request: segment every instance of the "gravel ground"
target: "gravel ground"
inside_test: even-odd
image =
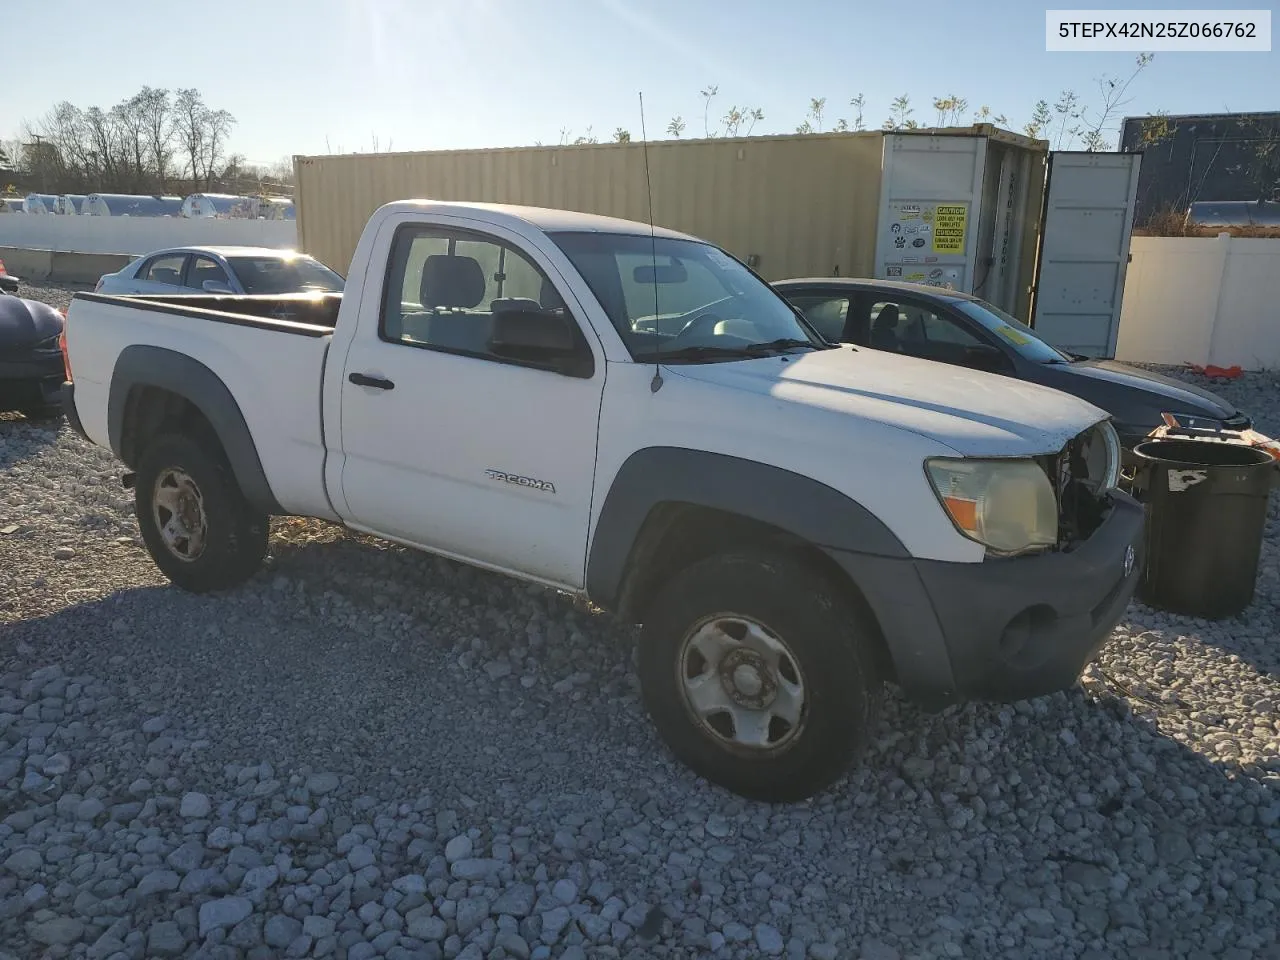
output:
[[[892,697],[871,755],[836,789],[806,805],[750,804],[700,781],[666,755],[638,704],[629,630],[558,595],[306,521],[276,521],[270,567],[247,586],[221,598],[195,598],[165,584],[143,550],[115,461],[62,426],[31,425],[14,415],[0,426],[0,957],[463,957],[1048,958],[1280,958],[1276,914],[1280,901],[1280,502],[1273,496],[1256,602],[1239,618],[1214,624],[1162,614],[1134,603],[1101,659],[1075,691],[1003,707],[968,705],[931,717]],[[1254,413],[1263,432],[1280,436],[1280,382],[1254,374],[1216,389]],[[65,306],[65,292],[28,285],[23,292]]]

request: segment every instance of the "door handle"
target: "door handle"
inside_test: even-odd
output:
[[[365,374],[353,372],[349,376],[349,381],[354,384],[371,387],[384,390],[390,390],[394,388],[394,383],[387,379],[372,376]]]

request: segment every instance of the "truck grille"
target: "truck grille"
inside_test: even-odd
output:
[[[1104,425],[1097,424],[1070,440],[1057,455],[1046,457],[1042,463],[1054,486],[1058,506],[1059,528],[1058,547],[1067,551],[1074,545],[1088,539],[1104,520],[1110,507],[1106,478],[1115,467],[1110,461],[1116,454],[1107,442]]]

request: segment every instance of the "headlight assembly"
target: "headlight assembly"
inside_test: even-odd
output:
[[[1058,536],[1058,516],[1057,501],[1050,480],[1039,464],[1030,459],[968,459],[934,458],[926,461],[926,471],[942,506],[956,527],[963,535],[984,545],[996,554],[1011,555],[1044,549],[1056,544]]]

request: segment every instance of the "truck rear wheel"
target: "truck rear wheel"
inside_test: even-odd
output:
[[[195,593],[232,588],[251,577],[260,567],[267,550],[268,518],[247,504],[225,459],[188,437],[169,433],[149,443],[139,461],[135,484],[135,508],[141,535],[155,563],[173,583]]]
[[[791,558],[763,553],[745,553],[707,558],[676,575],[662,588],[648,612],[639,651],[639,670],[645,704],[659,732],[675,755],[696,773],[742,796],[771,803],[804,800],[834,783],[863,748],[875,727],[884,686],[875,673],[865,625],[819,574]]]

